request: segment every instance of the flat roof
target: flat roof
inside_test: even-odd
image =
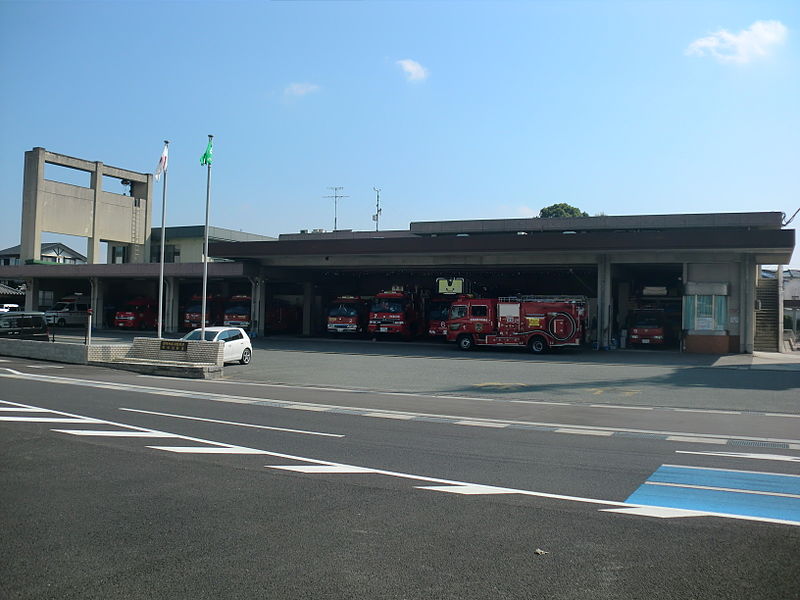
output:
[[[44,279],[104,277],[111,278],[159,278],[160,263],[127,263],[123,264],[64,264],[54,265],[42,264],[7,266],[0,266],[0,279],[22,279],[31,278]],[[208,277],[243,277],[256,276],[258,269],[254,265],[236,262],[208,262]],[[202,278],[203,263],[164,263],[164,274],[168,277],[179,277]]]
[[[209,226],[209,240],[238,242],[253,241],[266,241],[275,240],[276,238],[268,236],[212,226]],[[176,226],[166,227],[166,239],[204,238],[204,225],[190,225],[188,226]],[[161,227],[151,227],[151,241],[160,241],[161,237]]]
[[[674,214],[654,215],[604,216],[565,218],[529,218],[411,222],[410,232],[417,235],[442,235],[464,233],[490,233],[564,231],[640,230],[693,229],[699,228],[716,229],[724,228],[753,229],[781,229],[784,217],[783,212],[748,212],[744,213]]]

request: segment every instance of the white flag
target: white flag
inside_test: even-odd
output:
[[[163,151],[155,171],[155,181],[159,181],[162,174],[167,171],[168,163],[168,146],[169,145],[165,144]]]

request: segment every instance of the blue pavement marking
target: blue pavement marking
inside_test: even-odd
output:
[[[675,508],[732,515],[751,516],[800,522],[800,476],[697,468],[663,465],[627,499],[627,503],[651,506]]]
[[[663,465],[646,481],[699,486],[723,488],[741,490],[771,492],[800,495],[800,476],[768,473],[735,471],[714,469],[695,468],[667,465]]]

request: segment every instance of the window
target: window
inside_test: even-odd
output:
[[[727,329],[727,296],[717,295],[689,295],[684,297],[683,318],[683,328],[688,330],[709,331],[722,331]]]
[[[473,305],[471,308],[471,317],[488,317],[488,306],[484,305]]]
[[[456,305],[451,307],[450,314],[450,319],[457,319],[465,317],[467,314],[467,307],[462,305]]]

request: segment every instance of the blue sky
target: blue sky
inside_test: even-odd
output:
[[[165,138],[170,140],[168,226],[203,223],[206,173],[199,163],[209,133],[215,134],[211,224],[268,235],[334,226],[329,186],[344,186],[338,214],[339,229],[374,229],[375,186],[382,188],[382,229],[406,229],[410,221],[535,216],[542,207],[564,201],[591,213],[624,214],[774,210],[791,213],[800,206],[800,1],[487,2],[292,1],[262,2],[0,1],[0,125],[0,200],[5,218],[0,221],[0,248],[19,243],[23,153],[34,146],[139,171],[153,172]]]

